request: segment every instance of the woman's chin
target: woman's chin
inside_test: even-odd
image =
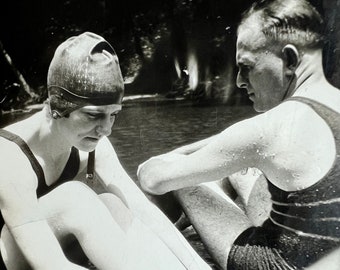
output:
[[[74,146],[78,149],[85,152],[91,152],[95,149],[98,144],[99,140],[98,139],[86,138],[79,144],[80,145]]]

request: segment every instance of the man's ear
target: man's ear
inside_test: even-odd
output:
[[[285,75],[293,75],[300,62],[300,55],[297,49],[294,45],[288,44],[282,49],[282,50],[285,62],[285,65],[287,69],[287,74]]]

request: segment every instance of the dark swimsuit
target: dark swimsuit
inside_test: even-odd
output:
[[[340,246],[340,114],[324,105],[306,98],[295,97],[288,100],[296,100],[308,105],[324,119],[333,133],[336,146],[336,156],[333,166],[326,176],[310,187],[303,190],[292,192],[286,192],[276,187],[268,181],[269,190],[272,196],[272,209],[269,217],[262,226],[247,229],[236,239],[229,254],[227,270],[276,270],[301,269],[310,265],[332,250]]]
[[[38,179],[37,196],[39,198],[50,192],[58,186],[66,182],[73,180],[78,173],[80,164],[79,151],[76,147],[72,147],[71,152],[69,158],[59,179],[49,186],[46,183],[44,174],[43,169],[25,141],[17,135],[3,129],[0,129],[0,137],[6,138],[8,140],[13,142],[19,146],[22,151],[26,156],[30,162],[32,167]],[[93,150],[89,155],[87,167],[87,177],[93,178],[95,153]],[[4,262],[3,264],[2,256],[0,256],[0,268],[5,269]],[[2,215],[0,215],[0,231],[4,223]]]
[[[26,156],[30,162],[32,167],[36,174],[38,179],[37,197],[40,197],[46,194],[58,186],[66,182],[71,180],[78,174],[80,162],[78,149],[72,147],[70,155],[65,167],[60,177],[56,182],[49,186],[46,183],[44,173],[42,168],[38,161],[30,149],[26,142],[17,135],[10,132],[6,130],[0,129],[0,136],[9,140],[17,144]]]
[[[43,169],[25,141],[17,135],[3,129],[0,129],[0,137],[6,138],[8,140],[13,142],[19,146],[22,151],[26,156],[30,162],[33,169],[37,176],[38,182],[37,193],[37,197],[39,198],[54,189],[58,186],[73,179],[78,173],[80,164],[79,151],[74,147],[72,147],[70,155],[65,167],[59,179],[49,186],[46,183],[44,174]],[[94,152],[89,153],[89,160],[94,159]],[[0,221],[0,226],[2,227],[4,223],[1,214]],[[93,171],[93,166],[91,161],[88,167]]]

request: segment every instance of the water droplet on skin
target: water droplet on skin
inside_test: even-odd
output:
[[[253,176],[260,176],[260,173],[255,169],[253,169]]]
[[[295,178],[299,178],[300,176],[300,174],[298,173],[294,173],[291,175]]]

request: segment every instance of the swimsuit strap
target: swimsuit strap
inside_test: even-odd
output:
[[[285,100],[288,101],[292,101],[290,100],[297,101],[298,101],[305,104],[309,105],[313,108],[315,108],[317,112],[318,111],[317,109],[320,108],[326,109],[331,112],[338,114],[340,114],[339,113],[335,111],[335,110],[320,102],[313,99],[301,96],[293,96]]]
[[[89,152],[88,158],[87,169],[86,178],[90,180],[92,180],[94,177],[95,158],[95,150],[91,151],[93,152]]]
[[[25,141],[19,136],[9,131],[0,128],[0,137],[3,137],[17,144],[26,156],[30,162],[33,169],[37,176],[38,180],[37,196],[40,197],[44,195],[57,186],[65,182],[73,179],[78,173],[80,164],[79,151],[76,147],[72,147],[70,155],[65,167],[59,178],[56,182],[49,186],[46,185],[45,176],[42,168],[40,164]],[[86,178],[92,179],[94,176],[95,151],[90,152],[88,158],[87,171]]]
[[[300,102],[310,106],[321,118],[325,121],[332,131],[335,139],[339,138],[340,134],[340,125],[339,127],[340,121],[340,113],[329,107],[328,106],[317,101],[306,97],[299,96],[295,96],[290,98],[286,100],[289,101],[291,100]],[[337,152],[340,153],[340,144],[337,143],[336,146]]]
[[[2,129],[0,129],[0,136],[5,138],[17,144],[23,152],[27,157],[30,162],[32,167],[38,178],[39,183],[45,183],[45,178],[43,170],[41,166],[36,158],[27,144],[22,138],[15,134],[9,131]]]
[[[57,181],[64,181],[69,179],[73,179],[78,173],[80,164],[79,150],[77,148],[73,147],[71,148],[71,152],[68,160],[62,173]]]

